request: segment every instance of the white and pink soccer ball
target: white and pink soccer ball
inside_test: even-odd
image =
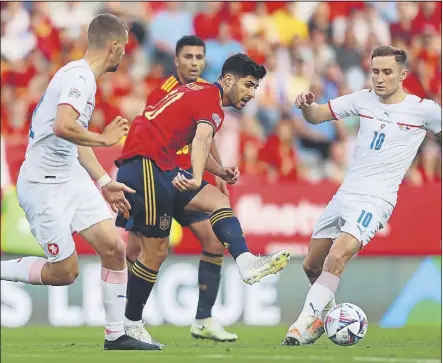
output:
[[[365,313],[356,305],[348,303],[343,303],[337,305],[328,312],[324,321],[324,326],[326,334],[331,341],[340,346],[348,346],[353,345],[363,339],[367,331],[368,323]]]

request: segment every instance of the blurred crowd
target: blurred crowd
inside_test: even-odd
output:
[[[305,122],[292,103],[299,92],[312,90],[320,102],[363,88],[371,88],[370,53],[376,46],[389,44],[406,49],[409,55],[409,75],[403,85],[407,92],[441,103],[441,2],[267,2],[243,2],[63,2],[1,2],[1,137],[17,144],[26,142],[32,113],[54,72],[65,63],[81,58],[87,43],[86,28],[91,19],[100,12],[110,12],[123,18],[130,27],[130,39],[124,60],[116,73],[106,75],[99,81],[96,106],[90,125],[92,131],[100,131],[117,115],[131,119],[142,110],[149,92],[161,84],[165,76],[174,72],[175,43],[183,35],[195,34],[205,40],[207,47],[207,64],[202,77],[212,82],[218,78],[224,60],[233,53],[245,52],[255,60],[266,65],[268,74],[259,87],[256,96],[241,113],[231,110],[226,113],[225,125],[216,138],[225,164],[239,164],[244,175],[275,181],[302,181],[315,182],[326,179],[340,184],[351,161],[359,121],[357,116],[314,126]],[[432,136],[427,136],[405,182],[417,185],[430,182],[441,182],[441,149]]]

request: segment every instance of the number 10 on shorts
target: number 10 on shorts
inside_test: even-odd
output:
[[[368,227],[371,221],[373,216],[371,213],[367,212],[364,210],[363,209],[357,221],[357,223],[361,223],[365,228]]]

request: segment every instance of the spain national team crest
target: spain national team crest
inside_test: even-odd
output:
[[[166,215],[160,217],[160,221],[159,226],[161,230],[166,230],[170,227],[171,221],[171,217]]]
[[[50,243],[47,245],[47,249],[50,254],[54,257],[58,255],[59,253],[59,246],[55,243]]]

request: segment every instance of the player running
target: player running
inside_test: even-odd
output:
[[[103,198],[91,179],[95,180],[103,195],[114,211],[128,212],[130,208],[123,192],[130,193],[135,192],[123,184],[112,181],[98,161],[91,147],[114,145],[128,132],[127,120],[117,117],[108,125],[101,135],[87,130],[95,104],[96,80],[103,74],[116,71],[123,57],[128,39],[128,28],[122,20],[110,14],[100,14],[90,22],[88,30],[88,47],[83,59],[66,64],[56,73],[50,82],[45,93],[33,113],[26,158],[21,168],[17,183],[17,194],[20,205],[24,210],[32,232],[48,258],[26,257],[15,260],[1,261],[1,280],[25,282],[29,284],[59,286],[72,284],[78,276],[78,259],[71,233],[77,232],[88,241],[101,257],[101,287],[106,323],[104,350],[158,350],[159,346],[139,341],[125,334],[124,325],[124,310],[126,301],[127,273],[125,258],[125,248],[113,224],[110,212]]]
[[[344,267],[348,260],[370,241],[377,231],[383,228],[389,220],[397,200],[397,192],[404,176],[410,166],[428,130],[434,133],[441,142],[442,119],[440,106],[433,101],[405,93],[401,85],[407,75],[407,56],[406,51],[388,46],[383,46],[374,50],[371,57],[373,89],[366,89],[334,99],[325,104],[315,104],[313,93],[299,94],[295,102],[296,106],[302,110],[304,118],[309,122],[315,124],[334,119],[340,119],[351,115],[360,116],[360,128],[353,162],[341,186],[315,225],[307,256],[302,265],[312,286],[308,293],[301,313],[296,321],[290,326],[283,343],[290,346],[313,343],[324,333],[323,322],[326,314],[335,304],[335,295]]]
[[[151,342],[151,337],[144,328],[142,321],[142,311],[156,280],[159,269],[167,254],[172,216],[188,211],[203,211],[211,214],[210,221],[214,233],[235,259],[242,279],[247,283],[252,284],[269,274],[277,273],[288,263],[290,256],[289,251],[282,251],[270,256],[257,257],[250,253],[237,218],[231,208],[228,197],[213,186],[203,181],[204,169],[232,184],[239,180],[238,168],[222,166],[209,154],[214,134],[221,128],[224,116],[223,107],[233,107],[240,110],[255,96],[255,90],[266,73],[265,68],[257,64],[244,54],[235,54],[225,61],[219,81],[213,84],[196,82],[181,86],[171,92],[154,106],[148,106],[141,115],[134,119],[120,158],[115,163],[120,167],[116,178],[138,192],[126,195],[132,208],[125,227],[130,232],[128,237],[141,245],[141,253],[133,265],[132,272],[128,282],[126,314],[126,333],[140,340]],[[175,153],[190,143],[192,147],[191,156],[192,174],[176,167]]]
[[[199,297],[195,321],[191,328],[191,333],[193,337],[211,339],[217,341],[236,341],[239,336],[228,332],[219,324],[212,320],[212,309],[215,304],[220,285],[224,251],[224,247],[217,239],[209,221],[209,214],[204,212],[184,211],[171,216],[183,227],[189,227],[201,243],[203,250],[199,265],[198,277]],[[177,73],[167,78],[161,87],[154,89],[148,97],[147,105],[155,106],[161,99],[181,85],[193,82],[206,82],[200,77],[205,65],[205,55],[206,51],[205,42],[196,36],[183,36],[176,44],[176,55],[175,60]],[[177,166],[191,172],[191,160],[188,145],[175,153],[175,161]],[[140,251],[140,246],[134,238],[128,241],[126,256],[128,263],[128,269],[138,258]],[[218,163],[222,164],[214,140],[211,145],[210,153]],[[227,195],[227,183],[223,179],[216,177],[216,186]],[[122,219],[121,224],[125,227],[126,221]]]

